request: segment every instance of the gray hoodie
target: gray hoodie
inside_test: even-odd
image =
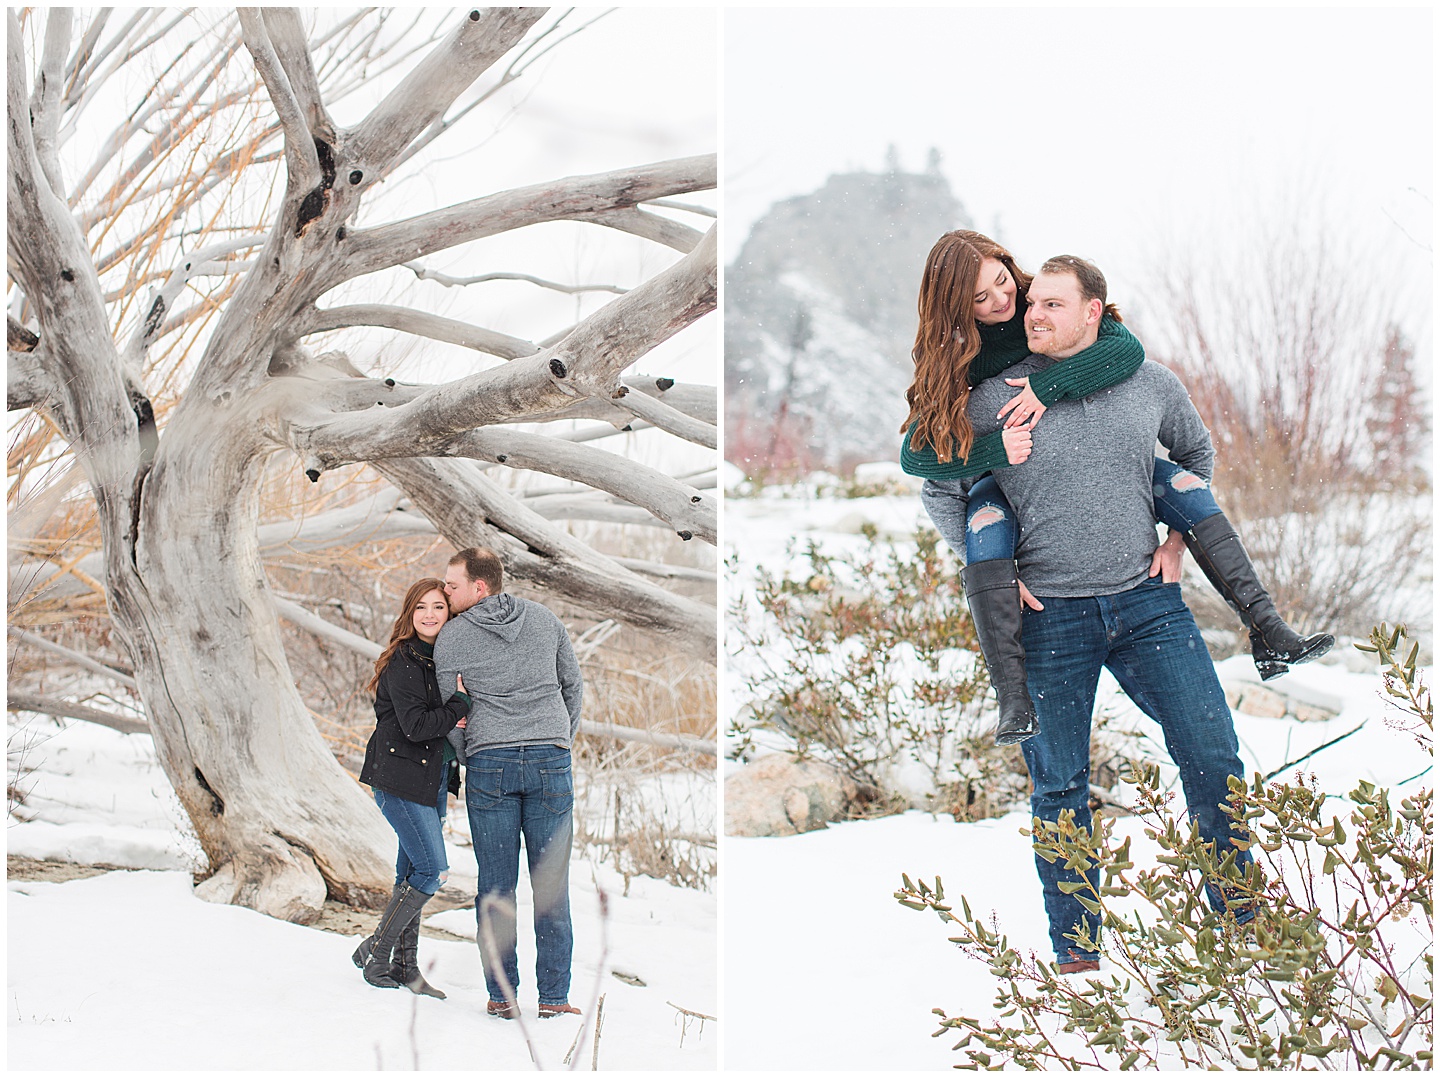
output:
[[[503,593],[485,598],[444,624],[436,641],[434,655],[438,684],[453,693],[457,671],[462,677],[472,705],[465,730],[453,730],[449,736],[458,753],[465,759],[483,749],[549,743],[568,748],[579,726],[583,686],[579,666],[565,628],[556,615],[542,604]]]

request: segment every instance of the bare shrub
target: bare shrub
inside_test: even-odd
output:
[[[1429,613],[1409,608],[1404,583],[1424,576],[1431,548],[1428,494],[1431,435],[1428,403],[1421,392],[1415,347],[1404,327],[1415,321],[1386,258],[1363,256],[1338,230],[1325,228],[1316,206],[1302,195],[1288,212],[1260,215],[1237,228],[1235,241],[1211,243],[1218,256],[1172,250],[1147,274],[1140,330],[1150,356],[1179,374],[1215,440],[1218,457],[1214,487],[1222,509],[1233,520],[1281,612],[1299,625],[1361,636],[1374,621]],[[1206,586],[1190,595],[1201,623],[1235,628],[1236,620]]]

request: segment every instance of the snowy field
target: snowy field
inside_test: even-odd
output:
[[[951,903],[964,893],[977,917],[993,912],[1016,949],[1050,958],[1044,910],[1028,841],[1018,833],[1029,818],[1023,808],[1000,818],[967,824],[917,811],[887,818],[834,824],[822,831],[784,838],[725,838],[723,863],[726,998],[725,1063],[727,1069],[917,1070],[947,1068],[966,1059],[951,1049],[955,1035],[931,1038],[939,1023],[931,1008],[990,1020],[996,982],[983,964],[966,957],[946,939],[956,933],[930,913],[904,909],[892,897],[905,872],[913,879],[941,877]],[[1236,726],[1246,770],[1267,772],[1358,726],[1360,731],[1287,772],[1313,773],[1342,819],[1350,806],[1341,796],[1362,778],[1409,794],[1431,783],[1429,755],[1393,723],[1373,661],[1343,641],[1326,660],[1297,668],[1275,684],[1293,698],[1339,712],[1325,722],[1259,718],[1236,711]],[[760,564],[777,573],[787,566],[787,542],[816,540],[831,552],[864,546],[858,527],[867,520],[900,543],[925,519],[917,497],[837,499],[767,495],[726,501],[728,556],[738,556],[741,587]],[[1117,724],[1146,732],[1145,755],[1165,762],[1155,726],[1128,703],[1107,673],[1101,682],[1099,703],[1115,713]],[[754,657],[730,652],[725,715],[737,716],[748,702],[742,674]],[[1136,818],[1122,817],[1116,824],[1116,840],[1132,835],[1136,866],[1145,867],[1159,851]],[[1254,681],[1253,665],[1243,656],[1218,664],[1222,683]],[[1415,953],[1430,945],[1423,921],[1396,929],[1403,946]],[[756,743],[782,748],[777,735],[761,735]],[[1174,767],[1166,767],[1163,780],[1174,783]]]
[[[144,734],[127,736],[93,725],[11,715],[10,778],[15,781],[17,756],[29,770],[19,780],[30,822],[8,821],[9,854],[127,868],[65,883],[7,881],[8,1065],[10,1070],[131,1069],[154,1070],[534,1070],[519,1024],[486,1016],[484,979],[475,943],[422,938],[420,956],[427,978],[450,995],[445,1001],[367,986],[349,959],[359,938],[281,922],[243,908],[209,904],[193,896],[191,874],[200,853]],[[639,876],[626,882],[610,865],[577,858],[570,869],[576,946],[571,1002],[591,1016],[599,993],[606,995],[598,1064],[608,1070],[712,1070],[717,1063],[716,1025],[683,1018],[670,1004],[707,1015],[717,1015],[716,896]],[[541,1066],[558,1070],[582,1026],[569,1016],[539,1022],[535,1017],[530,894],[521,873],[520,1001]],[[475,876],[462,809],[452,803],[451,880]],[[466,907],[426,915],[425,924],[474,941],[474,911]],[[714,824],[693,815],[694,792],[686,788],[679,811],[700,827]],[[591,1033],[575,1054],[581,1070],[591,1065]],[[602,926],[598,892],[609,898],[609,915]]]

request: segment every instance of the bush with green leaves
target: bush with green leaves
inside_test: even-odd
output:
[[[1115,819],[1097,816],[1093,829],[1078,828],[1069,816],[1029,831],[1038,856],[1096,868],[1095,883],[1064,884],[1101,920],[1104,954],[1112,969],[1081,976],[1059,976],[1052,964],[1016,950],[995,921],[975,917],[962,896],[958,916],[937,877],[933,884],[904,877],[896,898],[908,908],[933,910],[960,933],[951,941],[986,964],[997,980],[996,1017],[987,1021],[935,1011],[970,1060],[959,1069],[1026,1067],[1290,1069],[1430,1069],[1433,1026],[1433,801],[1429,787],[1403,798],[1363,780],[1347,796],[1348,810],[1326,812],[1327,795],[1299,776],[1294,783],[1232,780],[1230,815],[1246,831],[1255,864],[1237,867],[1233,852],[1219,858],[1189,823],[1178,819],[1152,765],[1129,770],[1145,835],[1161,848],[1154,867],[1136,869],[1129,837],[1114,842]],[[1401,660],[1405,631],[1381,625],[1362,649],[1378,655],[1386,686],[1408,730],[1428,749],[1434,725],[1431,702],[1416,665],[1417,647]],[[1214,914],[1200,895],[1209,880],[1256,913],[1244,927],[1230,914]],[[1070,937],[1089,950],[1097,943],[1079,931]]]
[[[834,763],[859,783],[881,790],[878,806],[890,810],[916,805],[949,811],[966,820],[1001,813],[1024,796],[1024,769],[1017,750],[995,747],[990,731],[988,680],[962,594],[957,567],[932,529],[919,529],[911,546],[883,542],[868,525],[863,549],[850,553],[830,553],[811,541],[793,569],[777,573],[761,567],[753,591],[733,601],[728,640],[745,652],[744,681],[755,703],[732,724],[742,759],[751,753],[756,729],[775,731],[793,741],[795,753]]]

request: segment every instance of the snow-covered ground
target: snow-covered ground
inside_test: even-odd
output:
[[[823,831],[783,838],[726,838],[722,863],[724,903],[725,1063],[727,1070],[776,1069],[914,1070],[949,1067],[967,1060],[951,1049],[955,1035],[931,1038],[939,1023],[931,1008],[988,1020],[993,1014],[995,981],[984,965],[961,954],[946,938],[957,933],[930,913],[904,909],[892,898],[905,872],[914,880],[941,877],[951,903],[963,893],[977,917],[993,912],[1016,949],[1049,958],[1046,922],[1029,842],[1018,833],[1029,818],[1022,807],[1003,817],[968,824],[916,811],[888,818],[835,824]],[[1430,756],[1393,722],[1372,658],[1343,641],[1326,661],[1297,668],[1276,684],[1295,700],[1337,710],[1332,719],[1306,722],[1234,714],[1246,770],[1267,772],[1358,726],[1362,729],[1292,769],[1315,775],[1335,814],[1348,815],[1343,795],[1363,779],[1410,793],[1430,784]],[[814,539],[832,552],[864,546],[858,527],[867,520],[900,543],[925,519],[917,496],[845,500],[808,496],[801,490],[726,501],[727,556],[738,556],[740,577],[729,588],[746,587],[758,565],[779,573],[787,567],[787,543]],[[1146,756],[1168,764],[1153,724],[1133,708],[1106,674],[1099,695],[1119,724],[1147,731]],[[730,650],[724,714],[741,715],[748,699],[742,674],[757,657]],[[1135,817],[1116,822],[1117,840],[1130,835],[1137,865],[1144,866],[1159,852]],[[1402,945],[1416,951],[1431,945],[1422,921],[1395,929]],[[1241,656],[1219,665],[1226,683],[1254,681],[1253,666]],[[778,734],[755,739],[780,748]]]
[[[518,1024],[485,1016],[486,989],[475,943],[422,938],[420,954],[428,979],[450,994],[445,1001],[365,985],[349,958],[359,938],[292,925],[241,908],[209,904],[194,897],[190,874],[200,854],[145,735],[121,735],[98,726],[11,715],[10,780],[15,784],[17,757],[27,768],[18,781],[29,822],[8,821],[9,854],[130,868],[63,883],[9,881],[7,887],[8,1069],[531,1070],[534,1066]],[[576,945],[571,1002],[593,1016],[598,993],[606,995],[598,1063],[610,1070],[708,1070],[717,1065],[717,1028],[683,1017],[676,1008],[717,1015],[716,895],[637,876],[627,883],[610,865],[577,858],[570,869]],[[541,1065],[558,1070],[582,1025],[577,1018],[535,1019],[530,894],[521,873],[520,998]],[[461,807],[450,814],[452,879],[475,874]],[[474,914],[469,908],[429,914],[425,923],[474,941]],[[598,895],[605,890],[610,914],[602,924]],[[588,1032],[579,1067],[590,1068]]]

